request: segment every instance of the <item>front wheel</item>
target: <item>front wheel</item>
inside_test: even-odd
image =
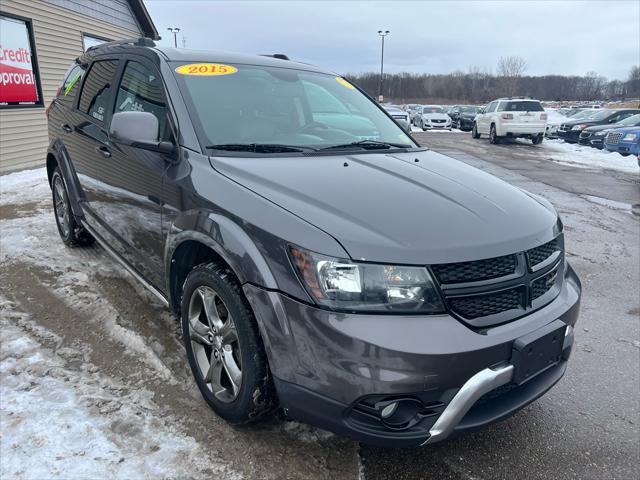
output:
[[[477,139],[481,138],[480,137],[480,133],[478,132],[476,123],[474,122],[472,129],[472,138]]]
[[[188,360],[198,387],[209,406],[221,417],[232,424],[243,424],[257,420],[272,410],[277,403],[266,356],[255,317],[240,287],[229,269],[214,263],[199,265],[189,273],[185,282],[181,304],[181,318],[183,334]]]
[[[58,230],[61,238],[67,246],[87,246],[93,244],[95,240],[83,227],[78,224],[71,209],[67,188],[60,169],[56,167],[52,176],[51,183],[54,213]]]
[[[537,145],[543,142],[544,137],[541,133],[537,136],[532,138],[532,143],[535,145]]]

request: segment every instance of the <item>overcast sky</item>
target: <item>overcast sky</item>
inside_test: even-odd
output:
[[[192,1],[144,0],[162,38],[161,44],[172,45],[174,36],[166,30],[170,26],[180,27],[179,46],[184,33],[187,48],[255,53],[285,53],[293,59],[315,64],[344,74],[380,70],[380,39],[376,31],[383,29],[391,32],[385,41],[385,72],[402,72],[446,73],[475,66],[494,71],[500,56],[518,55],[527,61],[527,74],[583,74],[592,70],[611,79],[626,79],[631,66],[640,63],[640,0],[616,1],[521,1],[513,0],[491,1],[379,1],[375,2],[301,1]]]

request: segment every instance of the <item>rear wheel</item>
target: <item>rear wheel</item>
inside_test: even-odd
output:
[[[78,224],[71,210],[67,188],[60,170],[57,166],[52,175],[51,182],[54,212],[57,226],[60,236],[64,243],[69,246],[87,246],[93,244],[95,240],[83,227]]]
[[[421,121],[421,128],[424,132],[425,131],[427,130],[424,124],[424,121]]]
[[[532,138],[532,143],[535,145],[542,143],[544,138],[542,134],[540,134],[537,136]]]
[[[272,410],[277,403],[266,356],[254,315],[241,289],[229,269],[213,263],[209,263],[194,268],[188,275],[184,285],[181,307],[181,319],[186,352],[191,369],[199,389],[209,406],[220,416],[231,424],[243,424],[257,420]]]
[[[491,144],[497,144],[499,141],[499,137],[497,136],[496,129],[494,124],[492,124],[490,128],[489,140]]]
[[[478,132],[476,123],[474,122],[472,129],[472,138],[477,139],[481,138],[480,137],[480,133]]]

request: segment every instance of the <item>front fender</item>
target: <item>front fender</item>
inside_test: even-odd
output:
[[[241,283],[252,283],[268,289],[277,289],[277,283],[267,262],[252,240],[242,228],[230,219],[221,215],[198,211],[200,212],[187,212],[176,218],[173,224],[168,228],[165,250],[165,268],[168,273],[171,269],[171,262],[178,247],[186,241],[196,241],[209,247],[225,261],[235,273]],[[170,291],[170,276],[167,276],[167,291]]]

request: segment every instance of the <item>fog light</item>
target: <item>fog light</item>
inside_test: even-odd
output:
[[[398,406],[398,402],[393,402],[385,407],[382,411],[380,416],[384,419],[386,419],[392,416],[395,412]]]

